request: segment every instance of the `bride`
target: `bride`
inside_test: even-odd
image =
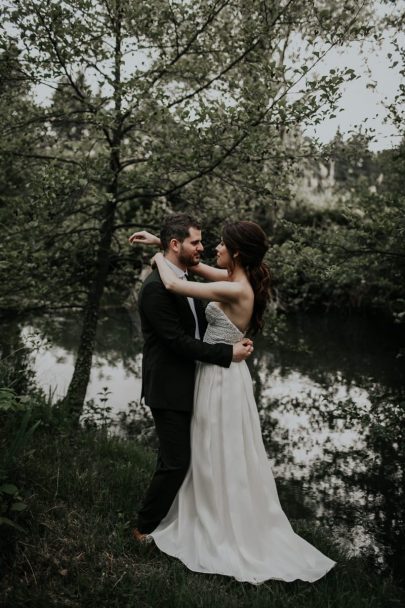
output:
[[[179,559],[192,571],[228,575],[238,580],[257,584],[269,579],[315,581],[327,573],[335,563],[294,532],[281,507],[271,467],[263,444],[258,413],[249,371],[244,360],[227,368],[199,362],[197,366],[191,434],[192,458],[187,475],[167,515],[150,535],[162,551]],[[205,283],[185,281],[177,278],[160,252],[153,257],[166,289],[181,295],[211,300],[206,309],[208,325],[204,338],[209,343],[224,342],[232,345],[248,333],[253,335],[262,328],[262,319],[268,299],[269,273],[263,259],[268,247],[265,233],[256,223],[248,221],[228,222],[223,229],[221,242],[216,248],[218,269],[201,263],[192,270],[209,281]],[[136,242],[155,243],[160,240],[144,231],[133,235]]]

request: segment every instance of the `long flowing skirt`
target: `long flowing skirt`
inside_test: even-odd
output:
[[[259,418],[253,392],[252,381],[246,363],[232,363],[228,369],[199,362],[197,369],[194,402],[194,412],[191,429],[192,460],[188,473],[167,515],[151,535],[159,548],[167,554],[177,557],[192,571],[228,575],[240,581],[259,583],[269,579],[315,581],[327,573],[335,563],[294,532],[281,507],[272,471],[263,443]]]

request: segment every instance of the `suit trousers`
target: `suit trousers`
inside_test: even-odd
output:
[[[192,413],[188,411],[180,411],[151,408],[151,412],[154,419],[159,445],[156,468],[138,515],[137,527],[141,533],[150,533],[155,529],[167,513],[185,477],[189,467],[191,454],[190,437],[190,426]]]

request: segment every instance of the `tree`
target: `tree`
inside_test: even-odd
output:
[[[373,153],[369,150],[370,138],[361,132],[352,133],[345,142],[339,130],[335,137],[325,148],[325,152],[328,157],[334,161],[336,184],[339,190],[348,193],[353,189],[371,185],[376,183],[378,175]]]
[[[0,282],[1,288],[0,311],[13,310],[15,304],[31,291],[31,285],[29,273],[22,271],[22,267],[27,268],[26,248],[21,229],[29,212],[29,208],[23,201],[27,195],[34,170],[32,166],[28,165],[21,154],[22,150],[29,151],[35,146],[34,142],[38,135],[38,130],[34,124],[28,132],[18,127],[33,113],[33,105],[29,96],[30,84],[23,70],[17,46],[11,41],[3,39],[0,54],[0,122],[1,126],[0,149],[0,223],[2,231],[0,242]],[[6,299],[9,306],[4,305]]]
[[[82,333],[73,377],[65,401],[76,418],[80,413],[87,388],[100,303],[112,268],[111,261],[131,218],[138,213],[142,202],[150,209],[170,209],[179,195],[194,205],[207,198],[218,211],[225,198],[214,199],[223,188],[233,200],[224,211],[243,210],[253,196],[260,207],[277,198],[277,190],[285,190],[282,169],[289,150],[294,148],[294,136],[289,144],[288,139],[304,121],[317,121],[336,104],[340,83],[355,76],[352,69],[315,76],[312,72],[329,50],[351,39],[366,36],[370,30],[367,21],[371,0],[360,4],[352,0],[341,2],[290,0],[203,0],[192,2],[160,0],[133,2],[119,0],[7,0],[6,15],[21,52],[23,68],[33,86],[44,82],[58,87],[51,106],[37,108],[37,116],[23,125],[27,130],[40,122],[46,132],[46,145],[35,154],[53,167],[64,167],[79,174],[84,182],[77,213],[74,205],[67,221],[71,238],[77,240],[78,229],[95,250],[86,290]],[[64,216],[57,231],[63,234]],[[66,107],[64,91],[71,101]]]

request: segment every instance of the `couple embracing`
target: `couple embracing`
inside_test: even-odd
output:
[[[256,334],[262,327],[262,319],[269,296],[269,273],[263,259],[268,247],[266,235],[256,223],[248,221],[229,222],[224,226],[217,250],[217,269],[200,262],[202,247],[200,223],[186,214],[170,215],[164,223],[159,238],[144,231],[133,234],[129,242],[159,245],[165,251],[154,256],[156,267],[144,282],[139,297],[139,307],[144,338],[142,394],[152,413],[159,442],[159,450],[156,469],[138,515],[138,526],[134,531],[135,538],[141,542],[152,539],[162,551],[179,559],[192,571],[228,575],[240,581],[259,583],[269,579],[316,581],[335,565],[332,561],[294,532],[280,504],[272,471],[262,440],[260,424],[250,374],[245,361],[254,348],[247,336]],[[206,282],[188,281],[189,271],[205,278]],[[204,311],[201,299],[210,301]]]

